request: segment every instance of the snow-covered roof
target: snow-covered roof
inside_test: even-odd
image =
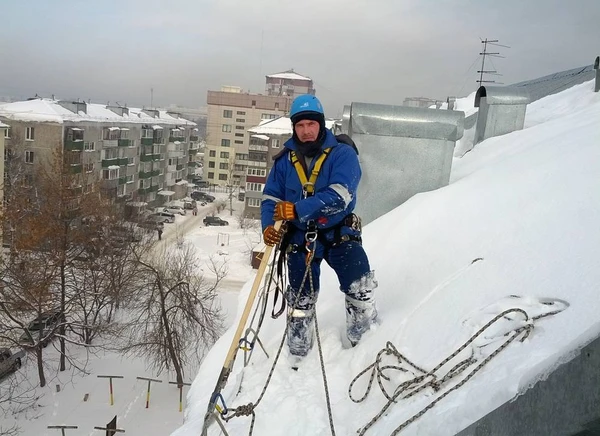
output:
[[[251,135],[251,137],[264,140],[269,140],[269,137],[265,135],[257,134],[253,134],[255,135]]]
[[[0,121],[0,128],[8,128],[11,126],[1,123]]]
[[[265,77],[270,78],[291,79],[294,80],[306,80],[311,81],[312,79],[308,77],[298,74],[292,70],[287,71],[268,75]]]
[[[58,100],[43,98],[39,98],[31,100],[0,104],[0,116],[10,120],[20,121],[47,122],[61,124],[68,122],[102,122],[148,124],[159,123],[169,125],[181,125],[196,126],[194,122],[181,118],[176,118],[170,115],[165,111],[159,111],[159,118],[154,118],[148,115],[140,108],[128,108],[130,112],[120,115],[107,108],[105,104],[85,103],[86,112],[80,111],[76,113],[60,105]]]
[[[263,135],[292,135],[292,125],[290,117],[282,117],[270,120],[266,120],[262,121],[259,125],[248,129],[248,132],[252,134]],[[333,127],[335,120],[325,120],[326,128],[330,129]]]
[[[170,196],[175,194],[175,192],[173,191],[164,190],[162,191],[157,192],[157,195],[166,196]]]

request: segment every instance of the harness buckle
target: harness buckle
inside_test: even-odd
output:
[[[305,241],[307,242],[307,246],[312,243],[316,241],[318,235],[317,232],[317,228],[316,224],[313,219],[307,223],[307,230],[305,234]]]
[[[314,193],[314,188],[315,184],[312,182],[308,181],[304,183],[302,187],[302,192],[303,198],[306,198]],[[309,191],[309,188],[313,188],[311,189]]]

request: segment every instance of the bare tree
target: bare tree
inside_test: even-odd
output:
[[[142,279],[143,292],[139,292],[136,301],[130,307],[133,317],[128,329],[128,342],[124,349],[125,351],[147,359],[159,373],[166,369],[175,371],[178,384],[184,382],[184,369],[192,357],[199,361],[203,355],[204,348],[216,340],[222,323],[220,308],[215,300],[217,286],[227,272],[226,264],[218,265],[212,262],[212,271],[216,278],[210,283],[197,273],[200,265],[193,246],[187,242],[179,248],[165,248],[150,256],[139,256],[138,261],[140,266],[139,275]]]
[[[19,434],[20,430],[14,417],[17,414],[35,408],[39,395],[36,394],[35,387],[29,383],[21,373],[17,373],[12,375],[7,379],[3,381],[0,391],[0,436],[15,436]]]

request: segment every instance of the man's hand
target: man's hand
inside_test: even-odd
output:
[[[263,239],[265,244],[271,246],[275,246],[279,244],[282,238],[284,233],[281,229],[277,230],[273,225],[268,225],[263,232]]]
[[[276,203],[274,211],[273,219],[276,221],[282,220],[285,221],[289,221],[295,219],[296,217],[294,205],[292,202],[286,201],[282,201],[277,203]]]

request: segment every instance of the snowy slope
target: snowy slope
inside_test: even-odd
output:
[[[533,322],[533,332],[524,342],[514,341],[462,387],[458,388],[402,431],[402,435],[452,435],[516,395],[564,361],[600,332],[598,285],[600,281],[600,151],[600,94],[594,94],[592,81],[529,105],[525,130],[486,140],[454,163],[450,186],[417,196],[364,228],[365,246],[379,282],[377,293],[381,324],[354,349],[343,349],[341,339],[344,323],[343,299],[332,271],[325,267],[317,313],[335,430],[338,435],[354,434],[380,412],[386,401],[376,385],[363,403],[353,403],[348,396],[349,382],[373,361],[388,341],[416,365],[431,370],[499,312],[514,307],[522,309],[532,316],[567,307],[563,312]],[[263,399],[257,407],[254,435],[331,435],[317,350],[313,349],[297,373],[288,367],[285,348]],[[284,320],[266,320],[260,336],[271,358],[256,349],[249,367],[242,371],[241,352],[223,394],[229,409],[257,400],[267,378],[284,329]],[[172,434],[182,436],[200,435],[203,417],[233,335],[231,328],[210,351],[189,391],[186,424]],[[429,388],[388,408],[388,413],[372,426],[365,434],[389,434],[459,381],[473,368],[447,383],[438,394]],[[479,362],[506,339],[501,333],[525,324],[521,315],[513,315],[511,320],[503,320],[459,357],[467,357],[472,349]],[[225,424],[230,435],[248,434],[251,418],[236,418]],[[391,390],[413,375],[396,375],[385,385]],[[356,383],[354,395],[360,397],[367,383],[367,376]],[[242,308],[252,282],[246,283],[238,304]],[[213,425],[208,434],[220,434],[217,425]]]

